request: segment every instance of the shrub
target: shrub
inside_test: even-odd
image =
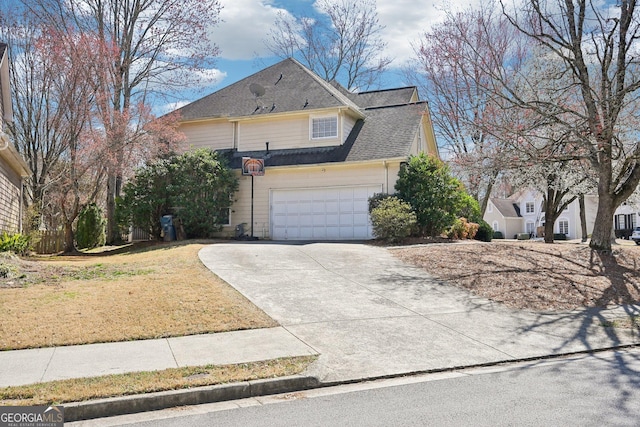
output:
[[[553,236],[554,240],[567,240],[567,235],[563,233],[554,233]]]
[[[78,219],[76,235],[76,244],[79,249],[92,248],[105,245],[106,239],[106,221],[103,216],[102,211],[95,203],[89,203],[80,213]]]
[[[452,175],[447,165],[437,158],[423,153],[417,156],[411,156],[408,162],[401,167],[395,187],[398,197],[410,204],[416,214],[417,223],[423,235],[438,236],[451,227],[457,218],[463,216],[474,219],[479,219],[479,209],[476,202],[467,194],[461,182]]]
[[[478,230],[479,225],[472,222],[468,222],[466,218],[460,217],[454,221],[454,224],[450,228],[447,234],[449,238],[454,239],[473,239],[476,234]]]
[[[494,236],[494,232],[492,227],[484,220],[479,220],[479,226],[478,230],[474,238],[479,241],[490,242]]]
[[[416,216],[409,204],[395,197],[391,196],[380,200],[376,207],[371,210],[371,220],[373,227],[373,232],[375,237],[389,242],[397,242],[409,236],[416,224]]]
[[[504,236],[502,232],[498,231],[494,231],[493,234],[493,239],[504,239]]]
[[[222,229],[222,225],[228,221],[228,210],[232,202],[232,196],[237,191],[239,183],[235,174],[217,153],[209,149],[197,149],[171,158],[158,161],[138,170],[134,178],[124,186],[122,198],[119,202],[119,222],[125,225],[133,224],[146,230],[150,230],[155,237],[159,239],[161,231],[160,219],[163,214],[176,214],[181,220],[188,238],[209,237]]]
[[[519,233],[516,235],[516,239],[519,240],[529,240],[530,238],[530,234],[528,233]]]
[[[19,234],[21,233],[9,234],[4,231],[0,237],[0,252],[11,252],[15,253],[19,255],[25,255],[31,248],[31,237],[27,235]]]
[[[381,201],[395,196],[390,195],[386,193],[376,193],[368,199],[368,213],[369,211],[370,215],[374,208],[378,207]]]

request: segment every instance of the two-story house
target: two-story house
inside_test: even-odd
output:
[[[8,52],[6,44],[0,42],[0,231],[9,232],[17,232],[22,231],[22,215],[23,199],[22,195],[23,181],[30,173],[29,167],[17,151],[5,132],[7,124],[13,120],[13,112],[11,98]]]
[[[505,238],[511,238],[520,233],[526,233],[536,237],[545,223],[545,215],[542,194],[532,189],[525,189],[507,198],[491,198],[484,215],[484,220],[491,225],[494,231],[502,232]],[[564,234],[569,239],[577,239],[582,237],[579,204],[578,200],[574,200],[561,213],[554,225],[554,233]],[[597,195],[585,195],[585,210],[588,235],[593,231],[597,210]]]
[[[181,116],[180,130],[187,136],[187,148],[209,147],[223,153],[240,177],[240,187],[233,203],[224,235],[233,235],[238,224],[246,224],[246,231],[257,237],[278,240],[344,240],[373,238],[368,212],[368,198],[376,193],[393,193],[401,163],[406,161],[409,155],[424,152],[438,156],[438,151],[426,101],[420,101],[415,87],[355,93],[350,93],[338,84],[326,82],[294,59],[287,59],[179,109]],[[243,164],[253,170],[263,170],[263,176],[242,175]]]

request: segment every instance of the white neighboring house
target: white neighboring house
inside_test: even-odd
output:
[[[502,233],[505,238],[513,238],[519,233],[527,233],[533,236],[537,236],[537,229],[545,225],[545,217],[542,194],[532,189],[528,189],[519,192],[505,199],[491,197],[484,215],[484,220],[491,225],[494,230]],[[554,233],[565,234],[568,239],[576,239],[582,237],[581,229],[579,203],[576,199],[561,213],[554,225]],[[585,195],[585,201],[587,228],[588,235],[593,231],[597,209],[597,196]]]
[[[622,238],[629,239],[629,238],[635,227],[640,225],[640,206],[632,202],[625,202],[616,209],[614,216],[614,227],[616,238]]]

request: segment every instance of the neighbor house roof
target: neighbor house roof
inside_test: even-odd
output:
[[[2,113],[2,118],[5,122],[12,121],[12,115],[11,93],[9,83],[10,74],[9,74],[8,53],[7,44],[0,42],[0,113]],[[0,131],[2,131],[1,125],[0,127]]]
[[[7,52],[7,45],[4,43],[0,43],[0,111],[2,114],[2,120],[0,120],[1,125],[3,120],[10,123],[13,119],[13,113],[11,101],[11,92],[9,84],[9,63]],[[31,172],[27,164],[18,152],[13,144],[9,139],[8,135],[4,133],[3,126],[0,126],[0,158],[4,160],[16,173],[22,177],[28,176]]]
[[[491,198],[490,200],[504,218],[517,218],[522,217],[519,206],[511,199],[505,199]]]

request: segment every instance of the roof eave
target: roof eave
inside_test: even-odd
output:
[[[0,148],[5,147],[0,150],[0,155],[9,165],[15,172],[23,178],[28,177],[31,173],[30,168],[11,142],[6,134],[0,132]]]

